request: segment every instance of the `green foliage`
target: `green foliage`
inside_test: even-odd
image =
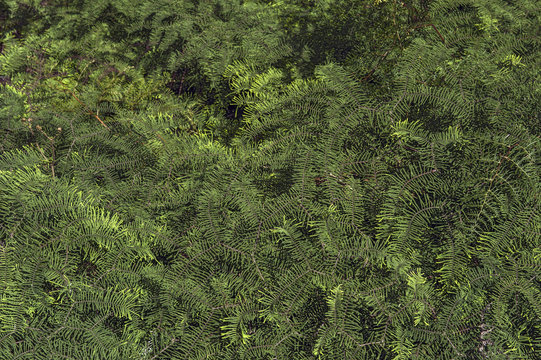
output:
[[[56,1],[0,0],[0,358],[59,359],[536,359],[541,350],[540,162],[539,16],[534,2],[439,0],[414,2],[329,0],[299,1]]]

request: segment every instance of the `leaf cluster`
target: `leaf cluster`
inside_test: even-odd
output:
[[[0,0],[0,311],[0,358],[59,359],[536,359],[541,350],[540,156],[539,19],[534,1],[428,1],[272,0],[108,1]]]

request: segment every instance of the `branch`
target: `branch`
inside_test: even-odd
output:
[[[84,103],[74,94],[74,92],[69,89],[65,88],[63,90],[69,92],[80,104],[88,109],[89,113],[90,114],[94,116],[101,124],[103,126],[110,131],[111,131],[109,127],[100,119],[96,113],[95,113]],[[54,80],[58,81],[61,84],[63,85],[64,84],[57,79]]]

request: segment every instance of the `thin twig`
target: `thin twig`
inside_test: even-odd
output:
[[[94,116],[101,124],[103,126],[109,130],[110,132],[110,128],[100,119],[96,113],[95,113],[84,103],[74,94],[74,92],[69,89],[65,88],[64,87],[64,91],[69,91],[72,96],[83,106],[87,108],[90,114]],[[58,79],[54,79],[57,81],[62,84]]]

